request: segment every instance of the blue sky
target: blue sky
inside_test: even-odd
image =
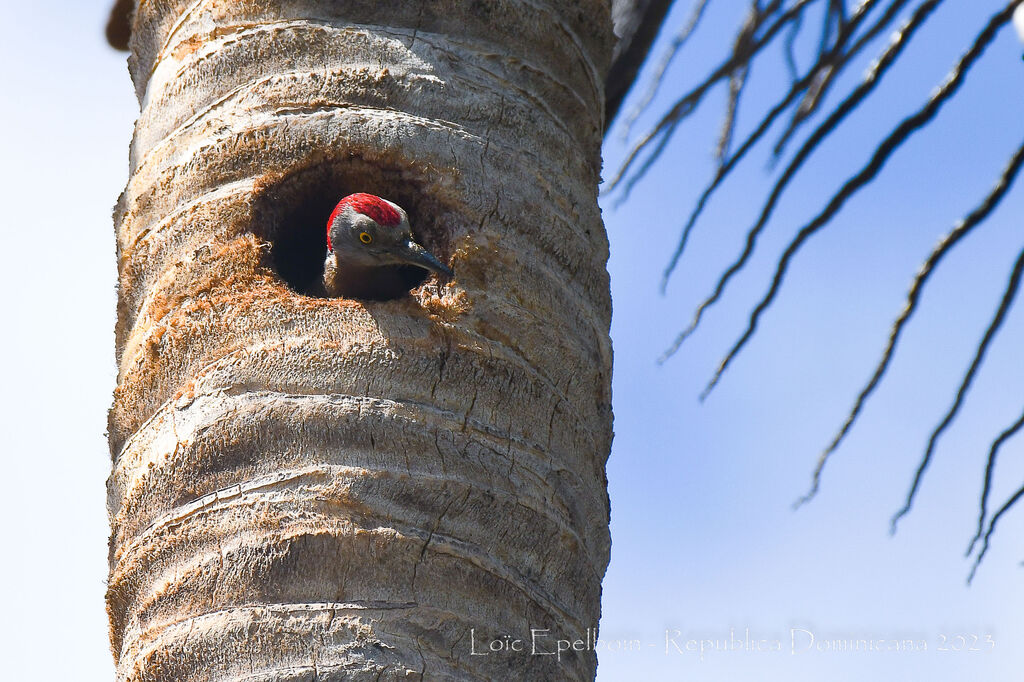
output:
[[[1024,132],[1024,66],[1014,32],[1006,29],[936,121],[895,155],[880,176],[796,257],[777,301],[763,318],[757,334],[704,404],[697,398],[723,354],[739,336],[787,241],[868,158],[877,140],[924,101],[1000,3],[950,0],[937,11],[877,92],[798,174],[761,240],[755,258],[676,356],[660,367],[656,362],[739,249],[768,189],[767,150],[756,152],[711,201],[663,298],[658,283],[687,213],[713,171],[712,154],[726,95],[720,87],[680,131],[652,172],[621,207],[614,192],[603,201],[612,254],[615,438],[608,470],[612,508],[613,559],[604,584],[599,680],[1017,680],[1022,662],[1020,538],[1023,512],[1006,518],[972,587],[964,586],[969,564],[962,556],[974,529],[984,461],[991,440],[1020,416],[1024,317],[1018,304],[992,349],[959,418],[942,438],[914,506],[894,537],[888,536],[888,520],[902,503],[929,434],[949,406],[1024,242],[1024,197],[1016,187],[992,219],[950,255],[930,283],[886,378],[826,471],[819,497],[796,513],[789,506],[806,490],[815,461],[873,369],[914,274],[936,241],[988,191]],[[700,29],[676,61],[658,98],[634,128],[633,137],[721,58],[744,3],[713,3]],[[755,67],[740,114],[739,131],[749,131],[772,99],[785,70],[777,51]],[[1003,448],[993,497],[1000,505],[1022,482],[1024,443],[1020,437]],[[781,651],[739,650],[700,655],[675,647],[689,640],[743,638],[748,628],[752,638],[781,642]],[[928,650],[868,652],[817,651],[823,641],[859,639],[924,641]],[[624,153],[621,125],[607,137],[605,175],[611,177]],[[863,75],[867,60],[851,68],[836,92],[843,93]],[[689,3],[676,3],[665,39],[689,12]],[[982,651],[952,651],[964,634]],[[641,651],[628,651],[627,642],[640,639]]]
[[[815,459],[871,370],[917,266],[941,234],[988,189],[1022,134],[1024,69],[1020,46],[1006,30],[935,124],[914,139],[799,257],[758,334],[704,405],[696,398],[757,299],[787,238],[866,157],[876,139],[927,96],[984,20],[977,0],[947,0],[875,97],[798,177],[765,234],[756,258],[677,356],[661,367],[655,362],[736,250],[766,188],[765,153],[755,154],[712,202],[664,298],[658,294],[658,281],[686,210],[711,172],[711,151],[724,96],[717,91],[670,145],[665,156],[623,207],[605,201],[614,302],[616,437],[608,470],[612,508],[613,558],[604,585],[599,680],[1011,680],[1024,662],[1020,550],[1024,511],[1006,518],[972,588],[964,583],[970,564],[961,557],[974,528],[984,458],[990,440],[1021,413],[1023,313],[1014,309],[958,420],[942,440],[913,510],[890,539],[887,521],[901,503],[929,431],[947,408],[1022,244],[1023,196],[1016,188],[990,222],[954,252],[933,279],[885,382],[827,471],[819,498],[795,514],[789,506],[806,488]],[[73,669],[77,680],[110,680],[112,675],[103,605],[107,527],[104,488],[109,462],[103,428],[114,380],[113,345],[115,262],[110,210],[127,177],[127,151],[137,107],[122,56],[101,42],[106,0],[54,5],[4,1],[2,170],[10,249],[1,274],[16,325],[3,336],[8,490],[0,502],[7,524],[6,598],[11,617],[2,621],[11,680],[37,676],[42,667]],[[724,50],[741,3],[719,3],[670,73],[655,112]],[[806,650],[808,632],[820,643],[850,638],[924,640],[927,651],[843,653]],[[999,503],[1024,480],[1024,438],[1004,447],[993,496]],[[689,640],[730,638],[779,641],[782,651],[737,650],[700,656],[685,649]],[[782,64],[774,57],[754,74],[739,124],[748,130]],[[617,129],[606,146],[608,176],[624,152]],[[953,651],[963,635],[982,651]],[[684,2],[670,18],[677,25],[688,7]],[[857,64],[845,81],[859,77],[866,64]],[[59,612],[68,630],[53,629]]]

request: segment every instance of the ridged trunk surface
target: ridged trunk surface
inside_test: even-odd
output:
[[[604,77],[611,49],[608,0],[425,0],[418,2],[283,0],[141,0],[134,20],[130,66],[142,107],[131,151],[131,178],[115,212],[120,273],[117,354],[120,371],[109,428],[114,463],[108,491],[112,527],[108,605],[118,680],[591,680],[597,663],[592,650],[531,656],[531,628],[540,630],[540,651],[555,651],[555,639],[584,640],[598,623],[600,586],[610,552],[604,468],[611,438],[608,249],[597,205]],[[451,283],[430,278],[409,296],[385,302],[314,298],[301,293],[322,265],[326,216],[336,199],[356,190],[378,193],[406,207],[419,240],[457,272]],[[527,651],[474,655],[506,635],[522,639]]]

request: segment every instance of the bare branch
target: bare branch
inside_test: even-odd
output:
[[[651,84],[644,95],[627,117],[623,124],[623,139],[628,139],[633,125],[654,98],[662,83],[666,72],[671,63],[681,50],[690,36],[697,27],[708,4],[708,0],[698,0],[687,22],[673,39],[661,61],[651,76]]]
[[[755,129],[731,158],[720,164],[713,179],[705,188],[682,229],[680,239],[663,273],[660,288],[662,294],[666,291],[668,280],[676,267],[684,251],[691,231],[711,196],[727,175],[768,130],[776,119],[813,80],[821,69],[830,64],[837,63],[836,72],[841,71],[849,62],[849,58],[865,46],[867,42],[859,42],[850,52],[843,55],[833,52],[820,56],[804,77],[792,83],[789,91],[784,98],[768,111]],[[852,32],[863,19],[876,0],[867,0],[857,8],[847,27]],[[676,352],[683,341],[694,330],[688,329],[679,335],[673,343],[659,358],[659,363],[663,363]],[[833,49],[838,50],[842,45],[838,45]],[[649,160],[647,165],[654,160]]]
[[[754,334],[761,315],[773,301],[778,292],[792,258],[807,239],[828,223],[849,198],[876,176],[891,155],[907,138],[933,118],[945,103],[960,87],[970,69],[1001,29],[1008,23],[1013,11],[1021,0],[1012,0],[1004,9],[992,17],[942,85],[935,92],[924,107],[901,123],[876,149],[870,161],[836,193],[822,212],[800,230],[785,250],[778,263],[776,271],[768,291],[750,314],[747,328],[723,359],[701,397],[705,398],[714,387],[731,362]]]
[[[1000,518],[1018,501],[1024,496],[1024,486],[1018,489],[1014,495],[1010,497],[994,515],[982,540],[982,546],[971,570],[967,580],[968,584],[972,582],[978,568],[985,555],[986,555],[990,545],[990,539]]]
[[[980,565],[990,546],[990,541],[1000,518],[1024,496],[1024,486],[1022,486],[998,509],[991,519],[982,539],[981,549],[976,557],[967,579],[967,583],[971,584]],[[995,449],[1003,442],[1003,435],[1017,433],[1024,424],[1024,414],[1020,420],[1003,434],[997,442],[993,444],[993,449],[990,453],[990,461],[994,456]],[[973,548],[976,540],[972,540],[971,547]]]
[[[730,76],[728,81],[729,89],[726,110],[716,150],[716,156],[720,167],[725,164],[733,135],[740,101],[752,64],[751,59],[741,63]],[[765,17],[778,10],[782,0],[774,0],[764,9],[760,8],[759,0],[754,0],[748,18],[738,33],[733,49],[733,54],[742,54],[750,52],[757,29],[762,25]]]
[[[726,162],[733,135],[740,102],[749,74],[749,65],[745,65],[737,70],[729,79],[729,91],[725,116],[716,149],[716,155],[720,167]]]
[[[741,54],[733,54],[710,74],[706,79],[677,101],[655,126],[631,148],[615,176],[609,182],[605,194],[615,190],[636,161],[639,155],[656,139],[663,136],[671,136],[681,120],[690,114],[703,99],[708,90],[719,81],[727,77],[740,65],[749,61],[770,43],[777,33],[805,8],[816,0],[798,0],[793,6],[781,14],[777,20],[766,29],[765,33],[752,44],[749,51]],[[665,147],[666,142],[661,141],[639,170],[633,174],[634,180],[624,192],[625,199],[638,176],[642,176]]]
[[[833,10],[837,26],[837,30],[840,31],[844,30],[847,20],[845,6],[845,0],[834,0],[833,5]]]
[[[848,52],[844,53],[836,68],[824,70],[820,76],[820,80],[812,84],[803,100],[797,108],[788,126],[773,148],[773,156],[777,158],[782,155],[793,134],[815,113],[843,67],[847,65],[851,57],[857,54],[883,30],[889,26],[909,0],[894,0],[885,9],[883,13],[853,44]],[[859,26],[860,20],[876,5],[876,0],[866,0],[858,9],[853,18],[846,24],[837,41],[837,45],[843,45],[852,38]],[[915,13],[920,11],[921,5]]]
[[[802,27],[802,14],[791,23],[790,30],[786,37],[784,44],[784,54],[791,81],[797,81],[799,70],[796,62],[795,49],[795,43]]]
[[[832,38],[834,34],[835,24],[834,18],[835,0],[828,0],[825,9],[825,15],[822,24],[822,30],[817,50],[818,55],[828,52],[828,47],[832,42]]]
[[[930,436],[925,452],[918,467],[903,507],[893,516],[890,526],[890,532],[895,533],[898,521],[909,512],[920,483],[933,455],[938,439],[957,414],[990,345],[1005,319],[1006,315],[1016,296],[1024,270],[1024,249],[1018,257],[999,306],[978,346],[971,364],[962,381],[952,405]]]
[[[767,131],[776,118],[790,105],[800,91],[802,81],[795,82],[786,97],[764,116],[757,129],[751,133],[740,147],[725,163],[718,166],[715,177],[705,188],[692,211],[681,233],[680,239],[663,273],[660,287],[661,293],[665,292],[669,279],[684,251],[690,233],[710,197],[730,172]],[[662,362],[674,352],[673,348],[658,362]]]
[[[891,327],[887,344],[870,379],[860,392],[840,428],[829,445],[821,454],[813,474],[811,487],[807,493],[794,504],[798,507],[812,499],[818,490],[822,473],[829,458],[844,440],[860,413],[864,405],[877,386],[888,368],[900,337],[908,321],[915,311],[924,286],[942,259],[968,234],[978,225],[983,222],[1000,203],[1013,183],[1024,162],[1024,143],[1022,143],[1005,168],[996,184],[984,200],[939,241],[923,264],[913,281],[906,298],[905,306]]]
[[[751,62],[747,61],[740,64],[730,75],[728,81],[728,91],[726,111],[716,149],[716,156],[720,167],[725,163],[731,143],[738,111],[739,103],[751,66]],[[752,4],[748,18],[739,32],[734,43],[733,54],[750,53],[754,35],[765,15],[776,10],[779,4],[777,0],[764,10],[759,7],[759,3],[755,0]]]
[[[978,527],[976,533],[971,540],[964,556],[969,556],[982,536],[984,529],[984,524],[987,514],[987,506],[991,490],[992,477],[998,453],[1003,444],[1024,428],[1024,414],[1023,412],[1016,422],[1005,430],[995,439],[990,447],[985,470],[983,489],[980,500]]]
[[[671,356],[698,327],[705,311],[719,300],[732,277],[744,267],[754,251],[758,237],[763,230],[789,182],[819,145],[876,87],[915,33],[943,0],[927,0],[901,29],[865,76],[861,84],[845,98],[805,141],[775,184],[764,205],[757,221],[747,232],[744,248],[738,258],[723,271],[712,293],[698,307],[689,326],[683,330],[663,357]],[[832,199],[831,212],[826,209],[826,222],[845,200],[841,193],[851,187],[849,194],[855,191],[852,180]],[[871,168],[883,150],[881,146],[866,170]],[[892,134],[887,142],[892,141],[911,117]],[[881,157],[873,172],[877,172],[886,157]],[[712,386],[724,369],[724,364],[716,373]],[[862,185],[870,178],[862,171],[858,177],[865,176]],[[901,140],[891,143],[894,149]],[[903,135],[907,135],[914,129],[910,128]],[[926,119],[920,122],[917,127],[924,124]]]

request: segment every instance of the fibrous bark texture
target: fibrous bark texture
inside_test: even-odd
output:
[[[131,177],[115,214],[120,273],[117,348],[119,379],[108,428],[114,461],[108,492],[112,527],[108,605],[118,680],[593,679],[597,660],[590,646],[609,549],[604,466],[611,439],[608,249],[597,205],[604,77],[612,44],[607,0],[425,0],[418,2],[283,0],[142,0],[133,17],[130,66],[142,107],[131,151]],[[304,296],[323,260],[326,217],[337,198],[355,191],[375,192],[407,208],[418,240],[455,269],[454,281],[427,280],[408,296],[382,303]],[[557,640],[589,640],[584,649],[553,655]],[[522,651],[491,650],[490,641],[523,639]]]
[[[606,127],[616,115],[624,98],[632,86],[671,5],[673,0],[611,0],[613,29],[616,39],[612,60],[605,82],[606,96]],[[109,15],[106,33],[109,44],[118,50],[126,50],[131,32],[131,14],[133,10],[134,0],[116,0]]]

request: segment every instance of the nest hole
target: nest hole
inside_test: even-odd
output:
[[[328,220],[338,201],[349,194],[360,192],[372,193],[392,201],[406,210],[415,239],[445,263],[450,254],[448,231],[440,227],[444,207],[424,198],[431,195],[424,188],[427,183],[405,171],[382,168],[358,159],[321,162],[285,174],[264,177],[260,183],[253,211],[251,232],[271,245],[267,264],[290,289],[301,295],[321,296],[320,285],[327,251],[326,236]],[[393,266],[410,290],[421,284],[432,274],[416,266]],[[366,297],[373,300],[384,300],[401,297],[404,293]]]

